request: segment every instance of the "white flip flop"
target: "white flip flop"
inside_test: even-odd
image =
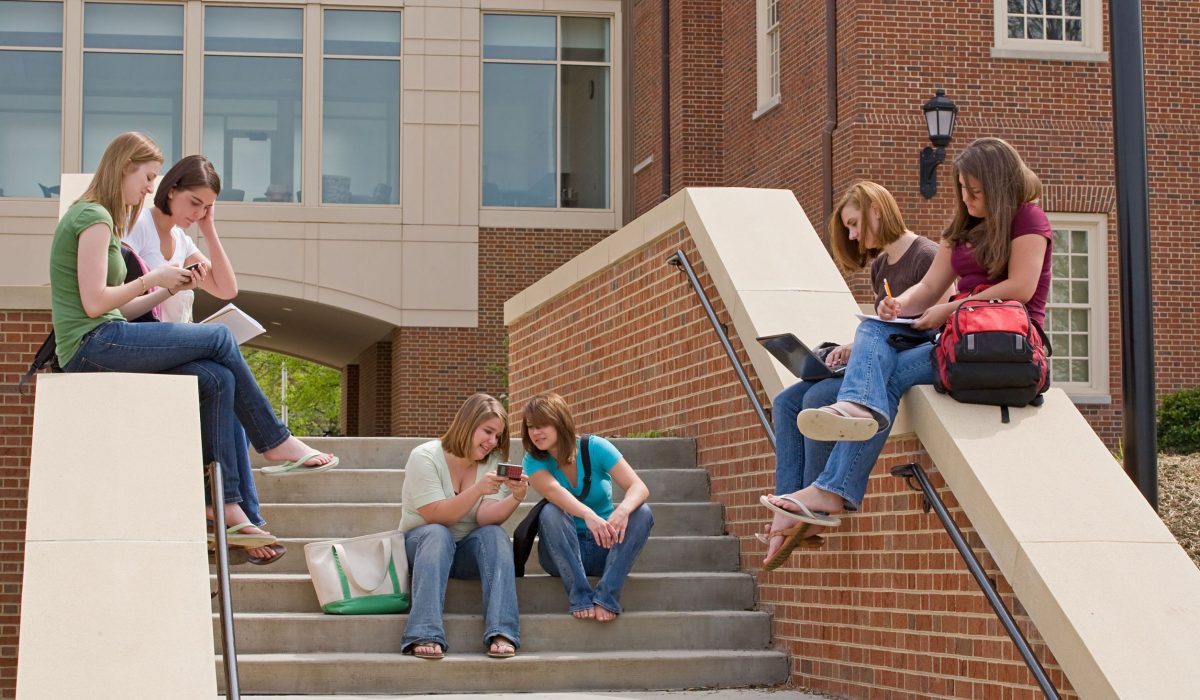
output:
[[[779,507],[770,501],[767,495],[762,495],[759,500],[762,505],[773,511],[798,521],[816,525],[835,527],[841,524],[841,519],[833,516],[817,514],[800,501],[788,495],[781,495],[775,497],[795,505],[801,510],[798,512]]]
[[[797,427],[804,436],[817,441],[867,441],[877,434],[879,425],[876,419],[852,416],[835,405],[831,405],[822,408],[806,409],[800,412],[797,418]]]

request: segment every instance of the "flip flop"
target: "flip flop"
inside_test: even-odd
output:
[[[768,495],[762,495],[759,500],[762,505],[775,512],[786,516],[798,521],[815,525],[835,527],[841,524],[841,519],[827,514],[822,514],[811,510],[804,503],[789,495],[781,495],[775,497],[791,503],[799,508],[798,512],[779,507],[770,501]]]
[[[230,566],[240,565],[248,562],[249,558],[248,551],[242,547],[229,547],[227,553],[227,561]],[[214,547],[209,550],[208,554],[210,563],[216,566],[217,560],[215,542],[213,542]]]
[[[275,536],[268,533],[239,534],[244,528],[255,527],[253,523],[245,521],[226,528],[226,544],[232,547],[255,548],[264,547],[275,544],[278,540]],[[216,535],[210,532],[207,537],[209,544],[215,547]]]
[[[777,569],[785,563],[792,553],[807,537],[806,532],[813,526],[809,523],[801,522],[791,528],[772,532],[770,536],[783,535],[785,538],[779,549],[763,566],[763,571],[771,571]]]
[[[834,404],[822,408],[806,409],[800,412],[797,417],[797,427],[804,436],[817,441],[867,441],[878,433],[879,425],[876,419],[853,416]]]
[[[510,658],[516,656],[516,649],[512,642],[507,640],[503,641],[497,641],[501,638],[493,638],[488,650],[487,655],[492,658]],[[496,651],[491,650],[493,647],[499,650]]]
[[[262,467],[260,471],[263,475],[278,476],[285,476],[314,473],[330,470],[337,466],[340,461],[338,457],[331,454],[329,463],[317,465],[306,465],[308,461],[326,454],[317,450],[313,450],[296,460],[285,462],[281,464]]]
[[[798,547],[805,549],[821,549],[825,544],[825,538],[819,535],[811,535],[804,538],[799,542]],[[777,535],[783,534],[784,531],[775,531],[769,535],[762,532],[758,532],[753,535],[755,539],[764,545],[769,547],[771,538]]]
[[[444,658],[445,654],[442,645],[436,642],[418,642],[411,647],[409,652],[418,659],[433,660],[439,660]],[[426,647],[428,646],[437,647],[437,651],[433,653],[427,652],[416,652],[417,647]]]
[[[274,551],[274,556],[268,557],[259,557],[247,554],[246,560],[251,564],[256,565],[267,565],[275,563],[283,557],[287,552],[287,548],[280,544],[273,544],[266,547]]]

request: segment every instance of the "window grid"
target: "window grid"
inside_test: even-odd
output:
[[[1007,38],[1012,39],[1023,39],[1070,43],[1082,45],[1084,41],[1082,0],[1007,0]]]
[[[1054,228],[1053,275],[1047,309],[1047,329],[1053,349],[1051,360],[1051,378],[1054,383],[1089,384],[1092,380],[1090,369],[1092,357],[1091,349],[1092,330],[1090,325],[1092,306],[1089,270],[1090,266],[1089,233],[1086,229],[1066,228]]]
[[[780,17],[778,0],[769,0],[767,11],[768,15],[767,22],[769,81],[769,89],[771,98],[777,96],[781,93],[780,82]]]

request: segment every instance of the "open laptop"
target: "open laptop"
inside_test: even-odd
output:
[[[820,355],[811,350],[792,333],[785,333],[755,338],[768,352],[797,377],[812,381],[833,377],[841,377],[845,371],[845,366],[831,367],[826,364]]]

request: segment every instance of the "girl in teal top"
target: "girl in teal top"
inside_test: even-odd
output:
[[[614,620],[622,610],[619,601],[626,577],[647,540],[653,524],[653,515],[646,504],[649,489],[610,442],[593,435],[585,446],[577,436],[574,419],[561,395],[549,392],[532,397],[522,409],[522,439],[526,454],[522,463],[533,487],[548,500],[539,517],[539,561],[547,573],[561,578],[569,600],[569,611],[578,619]],[[613,480],[625,491],[621,503],[614,503],[612,493]],[[585,462],[590,464],[590,487],[583,471]],[[594,588],[587,576],[600,577]]]

